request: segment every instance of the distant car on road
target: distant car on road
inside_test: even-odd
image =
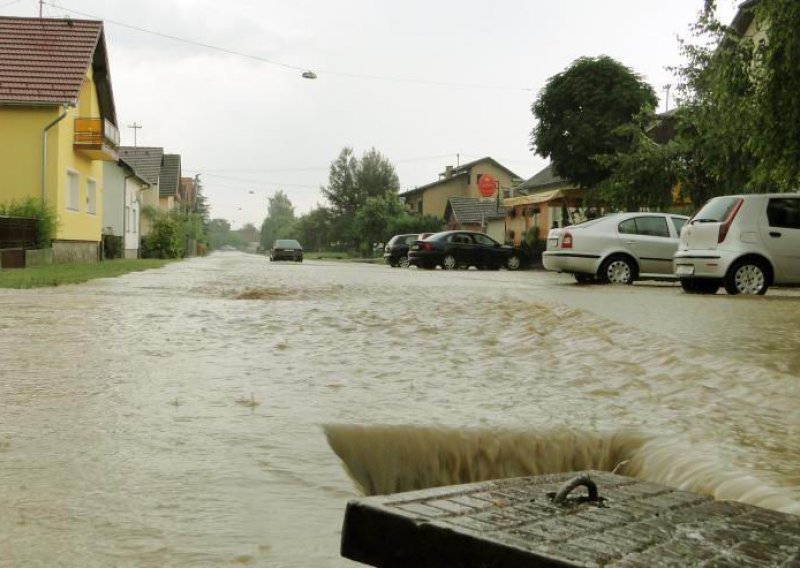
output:
[[[404,268],[408,267],[408,253],[410,245],[418,240],[418,234],[402,234],[393,236],[388,242],[385,247],[383,256],[386,264],[393,267],[400,267]]]
[[[618,213],[582,223],[549,231],[546,250],[543,254],[543,266],[548,270],[573,274],[578,283],[599,282],[603,283],[630,284],[637,280],[654,279],[673,279],[672,258],[677,249],[680,231],[689,218],[683,215],[654,213]]]
[[[430,236],[411,245],[409,252],[409,263],[424,269],[432,269],[439,265],[446,270],[474,266],[479,269],[488,269],[495,270],[505,267],[510,270],[517,270],[521,265],[522,255],[520,249],[500,244],[486,234],[472,231],[444,231]]]
[[[716,197],[707,202],[689,221],[682,231],[679,248],[674,257],[674,272],[686,292],[714,294],[722,286],[731,294],[750,294],[763,295],[772,284],[800,284],[800,194],[756,194]]]
[[[297,240],[289,239],[281,239],[275,241],[270,252],[270,260],[273,261],[288,260],[298,262],[303,262],[303,249],[301,245]]]

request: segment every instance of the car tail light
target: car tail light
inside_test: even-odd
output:
[[[723,242],[727,236],[731,225],[733,221],[741,207],[743,203],[743,199],[739,198],[734,206],[731,210],[728,216],[723,223],[719,226],[718,240],[718,244]]]
[[[573,248],[573,239],[572,234],[568,232],[564,234],[561,245],[561,248],[569,248],[569,249]]]
[[[433,249],[433,245],[429,242],[423,242],[420,247],[420,250],[425,251],[432,251]]]

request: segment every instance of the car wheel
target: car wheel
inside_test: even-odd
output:
[[[445,270],[453,270],[458,267],[458,264],[455,257],[451,253],[444,256],[442,263],[442,268]]]
[[[400,268],[408,268],[409,266],[409,260],[407,256],[401,256],[397,264]]]
[[[724,280],[724,285],[728,294],[735,295],[739,294],[758,295],[762,295],[766,293],[769,286],[769,271],[764,262],[756,259],[749,260],[743,259],[734,263],[729,270]]]
[[[601,267],[599,276],[602,281],[606,283],[617,284],[632,284],[636,278],[636,266],[633,260],[625,256],[612,256],[605,261]]]
[[[578,273],[573,274],[573,275],[576,282],[581,285],[594,283],[596,279],[595,275],[592,274]]]
[[[513,254],[506,260],[506,268],[513,271],[519,269],[521,265],[521,261],[518,255]]]

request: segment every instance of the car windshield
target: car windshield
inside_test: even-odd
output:
[[[728,217],[731,211],[739,200],[737,197],[719,197],[711,200],[704,205],[697,214],[693,217],[692,222],[697,223],[722,222]]]
[[[277,240],[274,246],[280,248],[292,248],[297,249],[302,248],[299,242],[295,240]]]

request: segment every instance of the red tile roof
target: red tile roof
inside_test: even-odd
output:
[[[102,56],[105,60],[105,44],[101,42],[103,25],[101,21],[0,17],[0,103],[37,104],[76,104],[87,68],[94,63],[99,41],[102,48]]]

